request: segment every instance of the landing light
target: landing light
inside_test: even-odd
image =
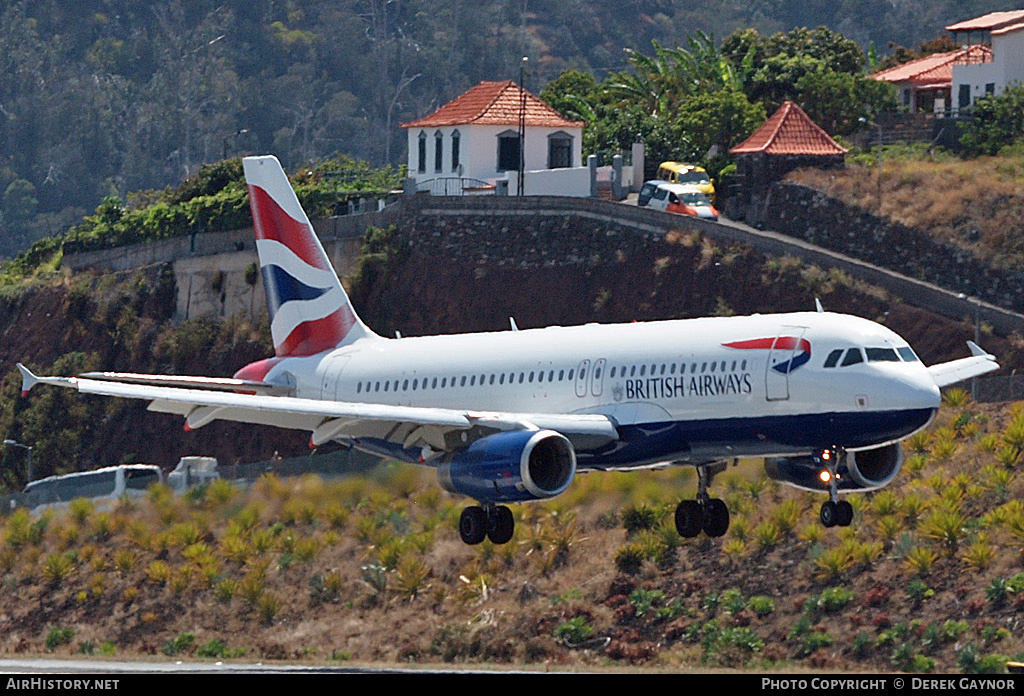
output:
[[[824,483],[828,484],[831,480],[831,475],[829,471],[823,470],[819,475],[820,480]]]

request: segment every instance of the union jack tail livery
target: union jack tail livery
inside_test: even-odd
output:
[[[350,344],[361,338],[375,335],[357,316],[276,156],[244,157],[243,165],[250,196],[250,202],[275,351],[278,357],[310,356],[340,346]]]

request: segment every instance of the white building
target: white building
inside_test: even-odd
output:
[[[957,23],[946,27],[956,41],[966,47],[976,44],[988,44],[992,49],[985,61],[967,61],[953,65],[951,92],[952,107],[957,110],[968,108],[978,99],[988,94],[999,94],[1013,83],[1024,84],[1024,9],[1004,12],[995,12],[973,19]]]
[[[482,186],[493,186],[500,180],[508,181],[509,194],[516,194],[520,161],[520,121],[524,123],[523,156],[525,195],[590,196],[590,175],[582,156],[582,130],[585,123],[567,120],[538,98],[521,88],[513,81],[494,82],[484,81],[429,115],[400,126],[406,130],[408,139],[408,173],[422,189],[432,188],[435,192],[461,193]]]

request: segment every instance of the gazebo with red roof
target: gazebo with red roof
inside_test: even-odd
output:
[[[505,178],[519,168],[519,136],[520,116],[524,121],[524,170],[578,169],[582,167],[582,122],[568,120],[544,102],[512,81],[483,81],[427,116],[402,124],[408,135],[408,173],[418,183],[433,179],[456,177],[491,182]]]
[[[766,198],[771,184],[782,179],[787,173],[797,168],[810,167],[829,169],[842,168],[845,163],[846,148],[837,143],[794,102],[785,101],[771,117],[746,140],[730,149],[730,153],[736,156],[738,179],[741,183],[733,205],[738,206],[733,214],[741,214],[749,221],[758,222],[760,206]]]

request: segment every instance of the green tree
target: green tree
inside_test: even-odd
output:
[[[684,100],[673,123],[673,129],[679,140],[689,144],[691,158],[703,159],[712,146],[716,146],[720,156],[725,156],[729,148],[737,144],[747,137],[766,120],[764,104],[752,104],[743,92],[737,89],[723,89],[718,91],[699,94]]]
[[[30,182],[23,179],[16,179],[7,186],[3,196],[3,208],[4,216],[8,224],[21,226],[25,224],[35,215],[38,205],[35,186]]]
[[[962,125],[963,131],[960,140],[966,154],[975,156],[980,155],[995,155],[1002,147],[1020,140],[1024,134],[1024,86],[1014,85],[1006,89],[999,96],[987,95],[976,102],[973,109],[974,119]]]

